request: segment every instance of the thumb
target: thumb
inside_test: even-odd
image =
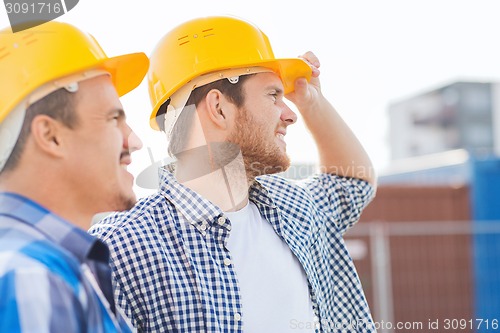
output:
[[[308,93],[308,83],[306,79],[304,78],[298,78],[295,82],[295,92],[296,96],[303,96]]]

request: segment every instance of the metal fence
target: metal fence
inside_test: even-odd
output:
[[[500,332],[500,223],[493,221],[483,222],[473,221],[373,222],[359,223],[345,235],[346,243],[354,260],[379,332]]]

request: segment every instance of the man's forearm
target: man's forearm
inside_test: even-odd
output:
[[[301,113],[307,127],[311,132],[317,146],[320,160],[321,171],[323,172],[362,179],[367,181],[373,185],[376,185],[376,176],[370,158],[357,138],[352,131],[330,103],[325,98],[320,98],[316,105],[312,105],[306,110],[302,109]]]

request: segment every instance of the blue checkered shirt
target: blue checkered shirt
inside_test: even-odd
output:
[[[125,315],[114,315],[115,308],[112,295],[111,274],[108,263],[109,252],[105,244],[51,213],[27,198],[14,194],[0,192],[0,332],[51,333],[85,333],[132,332]],[[99,285],[103,288],[101,292]]]
[[[157,194],[141,199],[131,211],[111,215],[94,225],[89,232],[101,238],[110,247],[116,299],[141,332],[244,332],[245,314],[230,253],[225,246],[232,226],[221,209],[188,188],[178,183],[169,171],[160,169],[160,188]],[[314,313],[319,319],[318,332],[354,332],[374,332],[373,323],[363,291],[353,263],[346,249],[342,236],[358,219],[363,209],[374,195],[374,188],[365,181],[326,174],[320,174],[304,181],[294,182],[275,176],[263,176],[249,189],[249,197],[282,240],[286,242],[303,267],[308,278]]]

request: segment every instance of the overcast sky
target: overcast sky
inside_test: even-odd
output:
[[[308,50],[315,52],[322,63],[322,90],[365,146],[377,169],[382,170],[389,164],[387,107],[391,103],[458,80],[487,81],[500,81],[500,48],[498,44],[500,29],[500,1],[496,0],[376,0],[310,0],[306,1],[290,0],[213,1],[199,0],[190,1],[154,0],[81,0],[76,7],[58,20],[72,23],[94,35],[109,56],[130,52],[142,51],[149,55],[160,38],[170,29],[186,20],[207,15],[235,15],[255,23],[269,36],[276,57],[298,56]],[[147,147],[152,149],[154,161],[165,157],[165,139],[148,128],[148,120],[151,108],[145,82],[122,99],[132,126],[144,142],[144,149],[133,156],[132,172],[137,174],[151,163]],[[286,138],[290,156],[294,162],[316,162],[317,158],[312,142],[300,119],[297,125],[290,127]],[[2,27],[9,25],[5,9],[0,7],[0,22]]]

